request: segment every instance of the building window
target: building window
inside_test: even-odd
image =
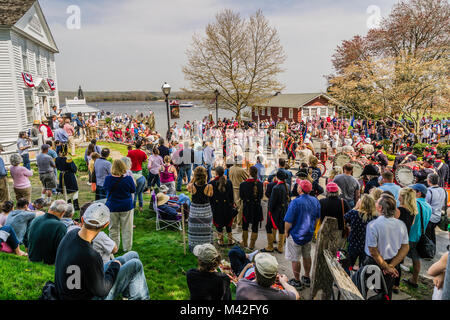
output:
[[[308,108],[303,108],[302,116],[303,115],[305,117],[309,117],[310,115],[310,109]]]
[[[294,114],[293,108],[289,108],[289,119],[292,119],[293,118],[293,114]]]
[[[42,75],[41,60],[40,50],[38,46],[37,48],[36,55],[36,63],[37,73],[40,77]]]
[[[271,107],[267,107],[267,116],[271,116]]]
[[[278,117],[281,118],[283,117],[283,108],[279,107],[281,108],[278,108]]]
[[[320,110],[320,116],[322,117],[326,117],[327,115],[327,108],[325,107],[321,107]]]
[[[333,117],[335,116],[335,108],[333,107],[329,107],[328,110],[328,116]]]
[[[34,113],[33,111],[34,105],[34,101],[32,91],[31,89],[24,89],[24,94],[25,102],[27,117],[27,123],[30,124],[33,122],[33,117]]]
[[[265,107],[261,108],[261,115],[264,116],[265,114],[265,108],[263,108]]]
[[[27,51],[27,40],[24,40],[22,44],[22,54],[23,70],[24,72],[28,72],[29,71],[29,67]]]

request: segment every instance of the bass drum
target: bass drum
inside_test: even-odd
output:
[[[353,177],[356,177],[354,178],[359,179],[360,178],[365,166],[368,164],[368,161],[362,158],[349,162],[353,165]]]
[[[417,162],[411,162],[409,163],[402,164],[398,166],[395,172],[395,178],[397,183],[403,187],[405,187],[414,184],[416,180],[413,172],[419,169]]]
[[[338,166],[342,168],[344,165],[351,162],[351,158],[348,154],[344,153],[337,153],[334,158],[333,162],[333,166]]]

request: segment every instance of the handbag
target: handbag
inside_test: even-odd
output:
[[[342,215],[343,219],[343,223],[342,238],[347,239],[349,235],[350,231],[350,230],[345,221],[344,216],[345,215],[344,204],[343,199],[341,199]]]
[[[419,202],[420,211],[419,209],[420,213],[421,219],[420,217],[421,231],[421,236],[417,244],[416,249],[419,255],[422,259],[433,259],[435,255],[436,251],[436,246],[429,238],[425,233],[424,231],[423,214],[422,206]]]

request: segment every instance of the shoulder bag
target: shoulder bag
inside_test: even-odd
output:
[[[422,204],[418,203],[420,208],[419,212],[420,216],[421,234],[421,236],[417,244],[416,249],[419,255],[422,259],[433,259],[435,255],[436,251],[436,246],[429,238],[425,233],[424,230],[423,215]]]

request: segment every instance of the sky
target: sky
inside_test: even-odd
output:
[[[39,0],[60,52],[56,57],[59,91],[75,91],[80,84],[85,91],[159,91],[163,83],[167,81],[175,91],[190,87],[182,72],[182,66],[187,63],[186,52],[190,45],[194,34],[203,35],[206,25],[214,21],[216,13],[224,9],[231,9],[240,13],[242,17],[248,17],[260,8],[278,32],[287,57],[282,67],[286,71],[277,77],[285,86],[283,93],[295,93],[318,92],[326,90],[325,76],[333,72],[331,58],[336,47],[344,40],[350,39],[357,34],[364,35],[378,18],[388,15],[397,0],[194,0]],[[78,6],[80,14],[73,10],[73,6]]]

